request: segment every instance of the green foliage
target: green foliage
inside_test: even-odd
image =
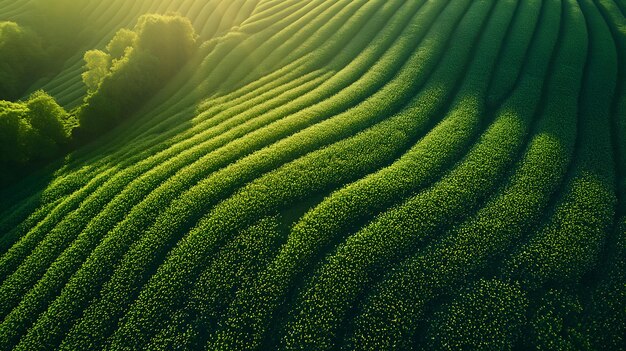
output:
[[[363,310],[356,320],[354,343],[363,350],[389,349],[394,345],[405,347],[415,336],[416,325],[411,322],[424,318],[425,310],[436,297],[460,286],[475,273],[487,269],[494,258],[518,239],[541,215],[552,193],[564,175],[573,144],[576,109],[576,99],[584,62],[584,42],[569,32],[567,38],[576,38],[560,48],[556,62],[571,64],[577,68],[577,75],[573,75],[569,68],[552,71],[554,77],[546,88],[549,103],[538,117],[540,122],[510,179],[474,216],[448,233],[438,242],[419,251],[393,271],[375,290],[365,302]],[[489,171],[497,161],[496,154],[509,159],[517,153],[500,153],[511,147],[519,148],[530,127],[541,92],[541,80],[549,71],[549,62],[544,58],[550,56],[557,38],[554,29],[559,27],[561,8],[560,3],[548,3],[547,13],[552,20],[543,22],[540,27],[541,39],[535,42],[529,62],[518,87],[497,113],[496,118],[477,146],[493,148],[479,163],[486,166],[481,172]],[[388,214],[390,223],[404,223],[415,208],[426,208],[427,214],[412,223],[428,222],[440,218],[433,215],[442,204],[447,207],[455,203],[462,208],[466,199],[441,190],[432,192],[446,197],[434,203],[413,202],[411,206],[403,206],[404,217],[398,217],[398,210]],[[392,249],[388,244],[390,231],[384,229],[391,226],[381,220],[377,226],[381,234],[377,246]],[[423,233],[421,224],[416,229],[406,228],[407,233]],[[471,172],[483,168],[469,164]],[[568,101],[569,110],[563,110],[563,101]],[[498,135],[506,135],[507,141],[499,139]],[[457,187],[459,192],[467,187]],[[570,88],[567,92],[562,87]]]
[[[70,57],[58,76],[40,81],[65,106],[76,106],[87,95],[77,113],[84,125],[76,134],[87,139],[126,119],[124,126],[69,154],[61,168],[43,170],[0,192],[0,350],[314,350],[524,349],[622,350],[626,333],[624,158],[626,25],[620,3],[610,0],[371,0],[197,1],[1,0],[0,16],[30,25],[41,36],[55,63]],[[64,148],[73,120],[48,95],[37,93],[22,102],[0,101],[1,162],[30,167]],[[185,16],[147,15],[132,28],[116,31],[144,13],[179,11]],[[197,48],[190,21],[206,41]],[[76,47],[97,47],[81,56]]]
[[[587,33],[580,31],[577,38],[572,39],[583,41],[589,36],[589,54],[587,58],[586,71],[579,99],[580,106],[578,126],[580,130],[570,178],[564,185],[558,204],[548,222],[527,244],[520,247],[518,252],[507,261],[512,275],[525,282],[526,287],[539,287],[548,283],[566,284],[577,281],[594,266],[604,244],[605,233],[609,232],[613,225],[616,201],[615,176],[615,162],[613,158],[610,131],[610,108],[616,86],[617,66],[617,57],[615,47],[611,40],[609,31],[596,8],[588,4],[586,0],[581,5],[586,15],[586,19],[590,26]]]
[[[136,46],[137,38],[137,31],[121,28],[115,35],[111,41],[107,44],[106,49],[112,60],[119,60],[128,54],[128,50],[129,50]],[[109,65],[107,65],[105,71],[109,71]],[[85,60],[88,62],[87,56],[85,56]],[[101,53],[106,55],[107,54],[100,51],[99,54]],[[89,70],[91,68],[87,65]],[[174,35],[173,33],[168,35]]]
[[[581,316],[584,312],[582,303],[578,297],[571,291],[559,289],[548,289],[542,294],[535,298],[535,305],[531,307],[531,313],[529,313],[528,327],[529,331],[527,338],[527,344],[533,345],[537,349],[555,351],[594,350],[590,342],[589,337],[585,332],[580,329],[580,324]]]
[[[125,119],[149,97],[161,88],[163,82],[167,80],[179,70],[197,49],[197,36],[189,20],[180,16],[151,14],[140,17],[133,30],[120,29],[106,47],[107,51],[95,50],[87,51],[84,57],[86,70],[82,76],[89,93],[77,113],[80,125],[79,134],[88,135],[105,130]]]
[[[450,303],[445,305],[434,317],[427,338],[430,350],[513,350],[520,339],[525,322],[525,318],[528,301],[519,286],[509,284],[496,280],[480,280],[471,288],[461,294]]]
[[[106,53],[100,50],[90,50],[85,53],[84,58],[86,71],[82,75],[83,81],[87,87],[89,92],[94,92],[99,88],[100,84],[110,72],[111,62],[111,57]]]
[[[23,167],[30,163],[49,159],[57,155],[68,141],[68,133],[66,129],[67,113],[53,98],[42,91],[32,93],[28,100],[22,103],[13,103],[5,101],[0,101],[0,164],[4,167]]]
[[[0,22],[0,99],[9,100],[14,100],[20,97],[23,92],[37,79],[47,70],[48,62],[47,64],[48,55],[41,39],[34,31],[23,27],[14,22]]]

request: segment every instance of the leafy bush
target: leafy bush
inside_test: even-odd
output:
[[[66,130],[67,113],[53,98],[42,91],[38,91],[31,95],[29,99],[22,103],[14,103],[6,101],[0,101],[0,165],[8,168],[25,166],[31,162],[46,160],[58,154],[60,148],[68,142],[68,134]]]
[[[40,37],[32,30],[25,28],[14,22],[0,22],[0,99],[13,100],[17,99],[46,69],[47,54]]]
[[[191,56],[197,47],[197,36],[189,20],[181,16],[148,14],[140,17],[133,30],[121,29],[108,44],[105,51],[97,50],[87,51],[84,57],[87,69],[82,76],[89,93],[77,113],[81,127],[78,133],[89,134],[104,130],[120,121],[139,106],[162,86],[162,82],[174,75],[178,70]]]

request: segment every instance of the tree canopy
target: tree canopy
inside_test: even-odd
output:
[[[41,39],[35,32],[14,22],[5,21],[0,23],[0,99],[10,100],[14,100],[20,97],[23,93],[46,69],[48,56]]]
[[[89,92],[77,114],[81,127],[79,133],[90,134],[104,130],[127,116],[162,86],[162,82],[168,79],[180,69],[197,48],[197,35],[189,19],[176,15],[165,15],[149,14],[140,17],[133,29],[120,29],[103,50],[88,50],[84,57],[86,69],[82,76]]]
[[[67,112],[50,96],[42,91],[37,91],[30,96],[28,100],[21,102],[0,101],[0,164],[6,169],[25,166],[31,162],[47,160],[59,154],[63,146],[67,144],[69,137],[66,125],[68,118]]]

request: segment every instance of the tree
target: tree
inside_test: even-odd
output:
[[[86,71],[82,75],[83,82],[84,82],[90,92],[97,90],[100,84],[109,72],[111,64],[111,59],[110,55],[100,50],[90,50],[85,53],[84,58]]]
[[[0,101],[0,163],[3,169],[11,169],[28,165],[33,162],[47,160],[57,155],[62,148],[69,140],[69,135],[66,124],[68,116],[67,112],[50,96],[42,91],[38,91],[31,95],[27,101],[16,103],[5,101]]]
[[[134,31],[124,28],[118,31],[113,38],[106,47],[111,59],[114,60],[119,60],[127,54],[127,49],[134,47],[137,40],[137,35]]]
[[[0,99],[9,100],[15,100],[37,79],[46,71],[48,55],[43,46],[42,40],[34,31],[23,27],[14,22],[0,22]]]
[[[106,47],[106,51],[92,50],[85,53],[86,71],[83,75],[83,80],[90,92],[77,112],[80,125],[75,135],[82,137],[102,131],[117,123],[135,110],[161,87],[163,82],[167,80],[179,70],[197,49],[197,36],[189,19],[174,15],[162,15],[149,14],[140,17],[133,30],[125,29],[119,30]]]

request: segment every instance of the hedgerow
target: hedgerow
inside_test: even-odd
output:
[[[50,160],[62,152],[65,148],[69,140],[67,126],[70,122],[67,112],[50,96],[42,91],[37,91],[29,96],[25,102],[12,102],[0,100],[0,167],[4,168],[0,175],[0,185],[4,185],[20,174],[22,170],[29,168],[38,163]]]

